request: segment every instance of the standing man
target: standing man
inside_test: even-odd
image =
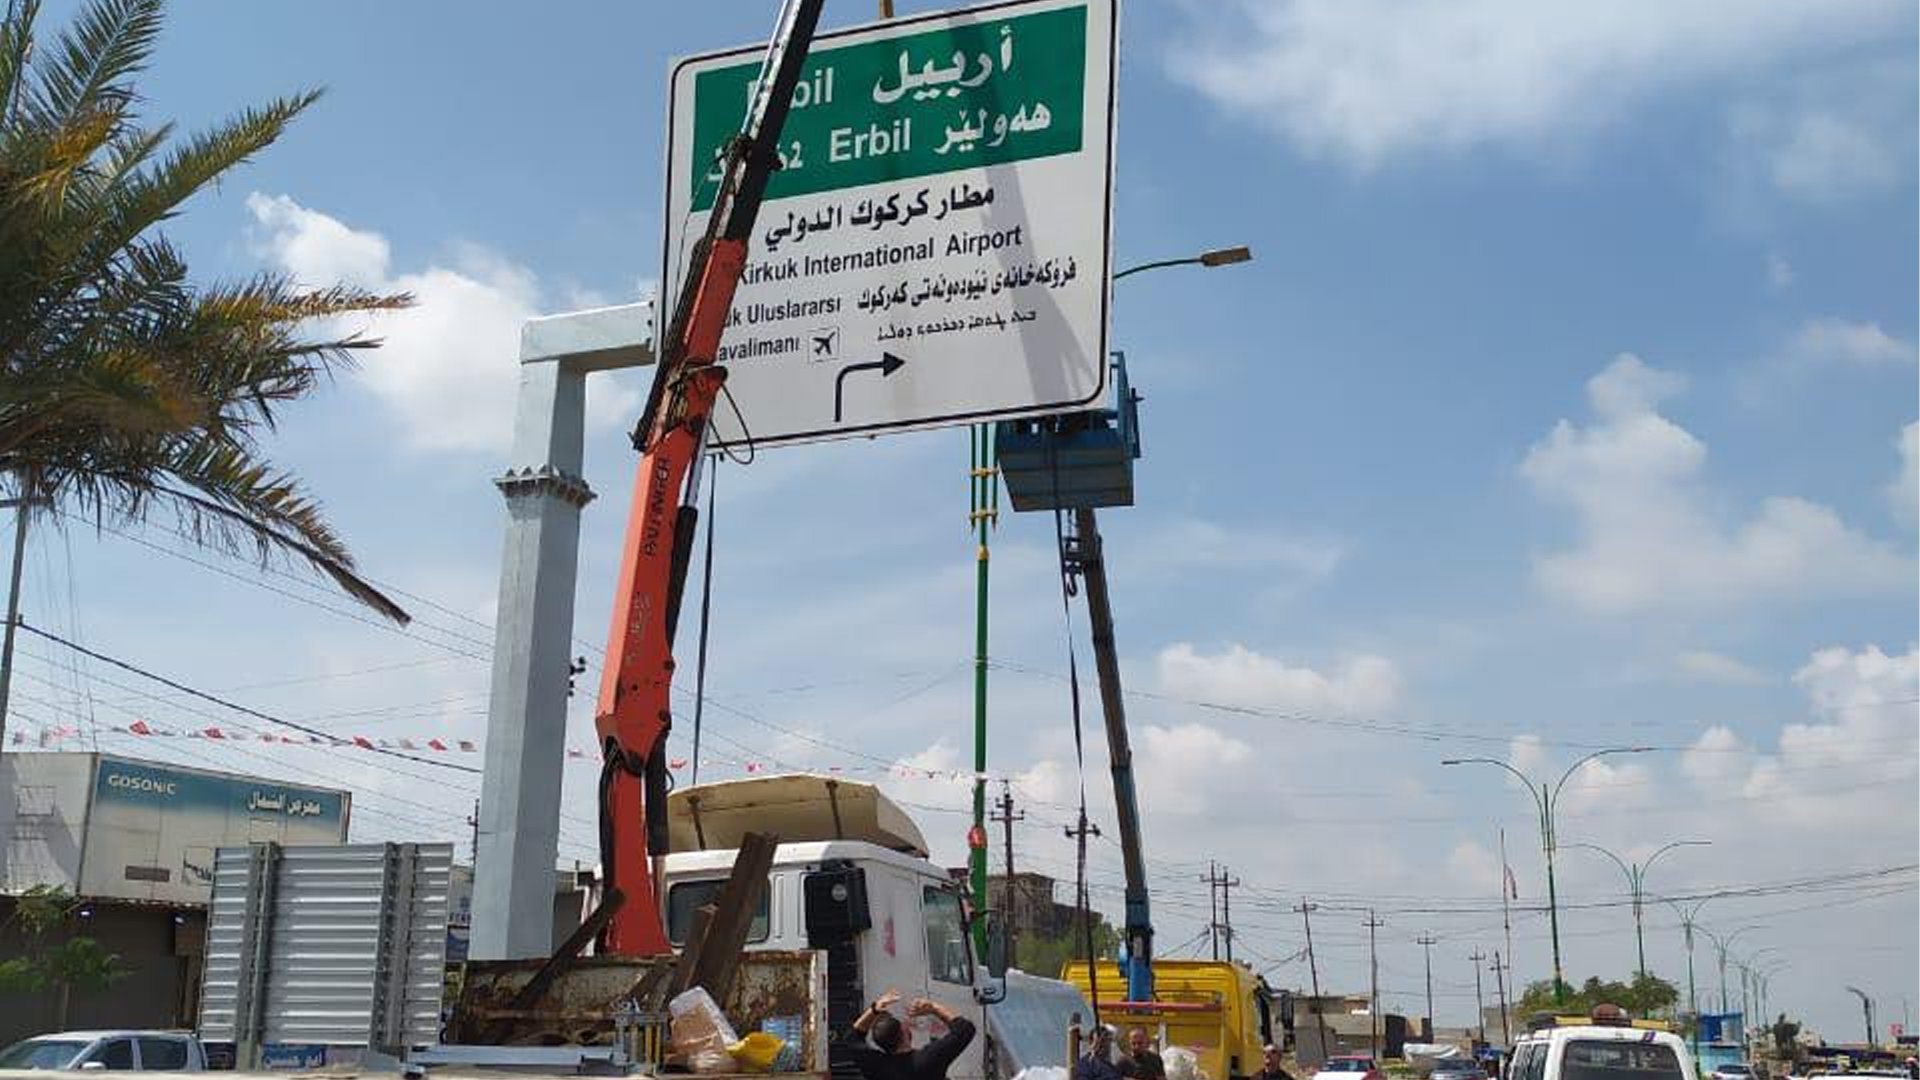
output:
[[[1075,1063],[1071,1080],[1124,1080],[1124,1074],[1112,1063],[1113,1038],[1113,1027],[1102,1024],[1093,1029],[1087,1051]]]
[[[1163,1059],[1153,1048],[1149,1034],[1144,1027],[1136,1026],[1129,1031],[1128,1042],[1128,1059],[1119,1065],[1121,1074],[1133,1080],[1166,1080],[1166,1071]]]
[[[908,1007],[909,1017],[935,1016],[945,1024],[948,1031],[917,1050],[913,1048],[910,1031],[890,1010],[899,1000],[898,992],[891,989],[874,1002],[854,1023],[843,1046],[867,1080],[946,1080],[947,1069],[972,1041],[976,1028],[970,1020],[929,999],[915,999]]]
[[[1263,1047],[1263,1058],[1261,1071],[1255,1075],[1254,1080],[1295,1080],[1295,1078],[1284,1069],[1282,1052],[1279,1047],[1270,1044]]]

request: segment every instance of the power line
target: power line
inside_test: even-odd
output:
[[[324,731],[268,714],[205,692],[112,656],[92,650],[20,620],[16,623],[20,629],[76,652],[161,684],[185,694],[257,719],[330,741],[336,738]],[[480,773],[480,769],[451,762],[441,761],[375,746],[372,752],[414,762],[465,773]]]

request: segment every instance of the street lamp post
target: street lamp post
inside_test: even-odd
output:
[[[1720,993],[1720,1009],[1724,1013],[1730,1010],[1730,1001],[1726,979],[1726,968],[1729,949],[1741,934],[1763,927],[1757,924],[1737,928],[1723,937],[1703,926],[1697,927],[1715,943],[1719,973]]]
[[[1593,752],[1571,764],[1551,789],[1536,784],[1518,769],[1506,762],[1490,758],[1445,759],[1440,763],[1444,766],[1475,764],[1488,764],[1504,769],[1519,779],[1527,788],[1535,801],[1547,876],[1551,935],[1554,997],[1556,1004],[1564,1003],[1566,986],[1562,964],[1557,909],[1557,886],[1555,876],[1555,854],[1557,847],[1554,820],[1554,811],[1566,782],[1584,765],[1604,756],[1648,752],[1654,748],[1644,747],[1609,748]]]
[[[1155,261],[1137,265],[1115,272],[1110,279],[1115,282],[1128,276],[1149,270],[1182,265],[1198,265],[1209,268],[1245,262],[1252,260],[1251,250],[1247,245],[1212,250],[1193,256]]]
[[[1613,860],[1628,878],[1632,900],[1632,910],[1635,926],[1638,961],[1637,972],[1642,978],[1648,974],[1645,954],[1643,912],[1645,873],[1659,857],[1669,851],[1688,846],[1709,846],[1711,841],[1689,840],[1671,842],[1657,849],[1642,862],[1634,863],[1624,860],[1612,851],[1593,843],[1575,843],[1568,846],[1595,851]]]
[[[1707,903],[1707,899],[1700,899],[1689,909],[1670,899],[1665,899],[1680,917],[1687,954],[1689,1011],[1692,1015],[1692,1042],[1695,1059],[1699,1057],[1699,1014],[1695,976],[1694,955],[1694,932],[1697,926],[1697,912]]]
[[[1866,1045],[1870,1048],[1877,1045],[1874,1018],[1874,1003],[1871,997],[1862,990],[1848,985],[1847,990],[1857,996],[1861,1001],[1864,1012],[1867,1040]]]
[[[1117,813],[1126,865],[1125,914],[1126,979],[1132,1000],[1152,998],[1152,931],[1145,869],[1140,857],[1138,809],[1134,798],[1120,674],[1113,642],[1114,628],[1095,507],[1088,505],[1074,508],[1074,530],[1080,545],[1080,573],[1086,592],[1090,630],[1095,645],[1097,674],[1114,777]],[[1168,259],[1129,267],[1112,274],[1108,284],[1154,268],[1193,265],[1209,268],[1247,262],[1253,257],[1248,246],[1211,250],[1186,258]],[[979,627],[977,636],[984,680],[985,650],[985,565],[982,561],[979,580]],[[982,789],[976,780],[975,821],[981,823]],[[984,719],[976,728],[984,739]],[[984,754],[977,751],[977,759],[984,764]]]

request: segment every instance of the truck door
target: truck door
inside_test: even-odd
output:
[[[927,996],[984,1028],[981,1010],[973,998],[975,979],[974,962],[960,895],[944,885],[924,884],[922,888],[922,918],[926,965]],[[949,1070],[952,1077],[979,1078],[984,1075],[982,1050],[986,1037],[982,1030]]]

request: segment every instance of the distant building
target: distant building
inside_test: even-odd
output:
[[[1055,879],[1043,874],[1022,871],[1009,877],[1002,875],[991,876],[988,880],[989,906],[1003,912],[1015,936],[1061,937],[1070,932],[1077,923],[1078,909],[1074,905],[1057,903],[1055,899]],[[1104,920],[1098,913],[1094,913],[1096,923]]]
[[[264,778],[192,769],[103,753],[0,753],[0,927],[0,956],[19,956],[26,946],[12,920],[17,896],[35,886],[58,887],[77,898],[85,934],[119,957],[129,974],[104,994],[72,994],[63,1005],[58,994],[0,996],[0,1044],[53,1029],[114,1027],[195,1027],[214,849],[264,839],[289,844],[340,843],[347,837],[352,797],[342,790],[292,785]]]

